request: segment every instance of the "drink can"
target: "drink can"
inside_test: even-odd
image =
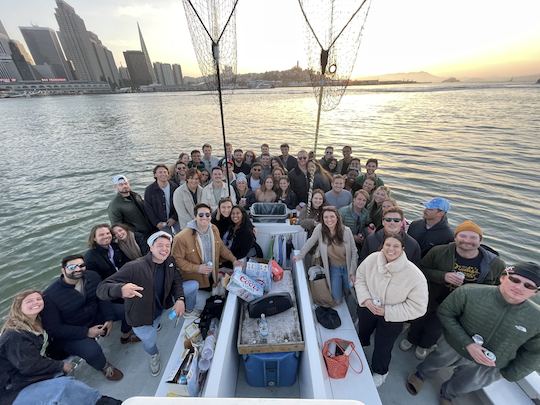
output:
[[[372,300],[374,305],[379,306],[383,305],[382,304],[380,299],[376,298],[375,298]]]
[[[481,346],[484,344],[484,340],[482,336],[478,334],[476,334],[472,336],[472,340],[477,344]]]
[[[490,360],[495,362],[496,360],[496,355],[492,352],[488,350],[484,350],[484,355]]]
[[[462,272],[456,272],[456,274],[460,279],[464,280],[465,278],[465,274]]]

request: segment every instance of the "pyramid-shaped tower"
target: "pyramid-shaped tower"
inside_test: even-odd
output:
[[[152,79],[152,83],[157,83],[156,75],[147,50],[142,33],[140,28],[139,23],[137,23],[138,31],[140,39],[141,49],[141,50],[144,54],[146,62],[150,75]]]

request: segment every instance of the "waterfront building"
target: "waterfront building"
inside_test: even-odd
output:
[[[0,34],[2,34],[8,37],[9,37],[6,30],[1,21],[0,19]]]
[[[138,31],[140,40],[141,50],[143,52],[145,59],[145,63],[149,74],[151,78],[151,83],[158,83],[157,80],[148,51],[145,44],[141,29],[140,28],[139,23],[137,23]]]
[[[104,46],[96,34],[90,31],[88,31],[91,43],[100,68],[101,75],[100,77],[101,81],[106,81],[112,84],[119,85],[119,79],[118,70],[116,66],[112,52]]]
[[[152,78],[148,69],[145,54],[141,51],[131,50],[133,51],[125,51],[123,52],[130,78],[131,78],[131,84],[132,88],[138,88],[141,86],[151,84],[153,83]]]
[[[157,82],[163,86],[175,86],[175,82],[171,65],[166,63],[154,62],[154,68],[157,80]]]
[[[179,86],[183,86],[184,84],[183,80],[183,76],[182,72],[181,65],[177,64],[173,64],[172,66],[174,81],[175,85]]]
[[[22,35],[28,47],[36,65],[49,65],[55,78],[64,78],[67,80],[72,80],[74,79],[70,66],[65,57],[59,42],[55,31],[48,27],[31,26],[27,27],[19,27]]]
[[[0,28],[0,79],[3,79],[3,81],[7,81],[20,80],[22,79],[15,64],[13,60],[9,43],[10,40],[5,29],[2,24]]]
[[[42,64],[36,65],[33,66],[34,74],[36,77],[36,79],[61,79],[66,80],[63,78],[57,78],[55,73],[50,65],[46,63]]]
[[[22,43],[14,40],[9,40],[9,43],[12,59],[18,71],[21,76],[22,80],[35,80],[36,78],[34,72],[32,68],[32,64],[30,56],[24,47]]]

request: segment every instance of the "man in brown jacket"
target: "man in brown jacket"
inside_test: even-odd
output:
[[[172,255],[180,268],[182,276],[184,280],[197,280],[201,289],[209,289],[215,286],[218,280],[218,272],[220,260],[224,261],[237,262],[236,258],[224,244],[220,237],[219,231],[215,225],[211,224],[211,209],[209,205],[205,203],[199,203],[194,208],[195,219],[189,222],[185,228],[173,238]]]

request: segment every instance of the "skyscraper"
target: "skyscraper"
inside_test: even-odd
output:
[[[182,72],[181,65],[177,64],[173,64],[172,66],[175,85],[179,86],[183,86],[184,85],[183,80],[183,76]]]
[[[102,78],[111,84],[114,83],[115,85],[119,85],[119,79],[118,72],[114,58],[112,54],[102,43],[99,39],[97,35],[89,31],[90,41],[92,45],[96,58],[97,58]]]
[[[152,83],[157,83],[157,79],[154,70],[152,66],[152,63],[147,50],[143,37],[139,24],[137,23],[138,30],[140,41],[141,46],[141,50],[143,53],[145,57],[145,62],[151,78],[152,79]]]
[[[31,26],[29,27],[19,27],[19,28],[36,64],[40,65],[49,64],[56,78],[64,78],[68,80],[74,80],[69,65],[65,58],[55,31],[47,27]]]
[[[5,28],[3,25],[3,24],[0,20],[0,34],[2,34],[8,37],[9,37]]]
[[[124,56],[131,80],[132,88],[137,88],[143,85],[147,85],[153,83],[151,76],[146,63],[146,57],[142,51],[123,51]]]
[[[11,51],[9,42],[10,40],[4,27],[0,21],[0,79],[15,80],[20,80],[22,79],[14,62],[11,55]]]
[[[35,80],[36,78],[33,70],[31,64],[30,57],[24,48],[23,44],[19,42],[14,40],[10,40],[9,43],[11,54],[13,61],[17,68],[23,80]]]

